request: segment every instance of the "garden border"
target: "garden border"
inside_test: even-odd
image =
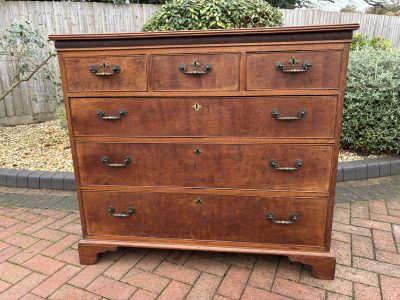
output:
[[[9,169],[0,169],[0,186],[23,188],[36,189],[70,190],[76,190],[74,172],[58,172],[36,171]],[[337,182],[342,182],[390,176],[400,174],[400,156],[390,156],[381,158],[352,161],[339,163],[337,177]]]

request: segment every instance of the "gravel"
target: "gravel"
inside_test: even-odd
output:
[[[73,171],[73,168],[68,135],[59,125],[57,121],[51,121],[42,123],[4,127],[0,127],[0,168],[22,169],[29,170],[58,171]]]
[[[48,121],[48,122],[33,124],[4,127],[0,127],[0,168],[51,171],[73,171],[73,167],[71,155],[68,135],[60,126],[57,121]],[[339,162],[376,158],[381,156],[376,155],[362,156],[352,152],[340,150]]]

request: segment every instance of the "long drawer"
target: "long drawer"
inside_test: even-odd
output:
[[[329,145],[260,144],[222,144],[170,143],[160,140],[160,143],[86,143],[78,142],[76,146],[81,184],[144,186],[164,186],[218,188],[261,189],[275,190],[328,192],[331,170],[333,147]]]
[[[110,235],[152,237],[183,239],[210,240],[282,244],[320,246],[324,246],[324,236],[326,225],[327,199],[323,198],[270,198],[204,195],[199,196],[185,194],[149,193],[93,192],[83,192],[82,196],[88,235]]]
[[[305,138],[334,138],[334,134],[337,98],[326,96],[294,96],[290,97],[191,98],[74,98],[70,100],[74,134],[85,136],[157,136],[161,137],[180,136],[223,136],[242,137]]]

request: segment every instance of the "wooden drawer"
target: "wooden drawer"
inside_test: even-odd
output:
[[[144,54],[136,56],[106,56],[84,57],[75,57],[65,58],[65,70],[67,87],[68,91],[147,91],[146,67]]]
[[[252,53],[247,54],[246,59],[246,90],[252,90],[285,89],[337,89],[339,86],[339,80],[342,51],[291,51],[289,52],[274,52]]]
[[[263,189],[274,190],[329,192],[328,188],[330,179],[333,148],[329,145],[256,144],[217,144],[169,143],[161,140],[157,143],[77,143],[77,158],[82,184],[149,186],[199,187],[216,188]],[[298,168],[292,171],[275,169],[271,160],[276,160],[277,166],[294,168],[297,160],[301,160],[301,166],[297,163]],[[133,160],[124,167],[109,167],[106,163],[123,163],[125,156]],[[101,161],[102,156],[106,156],[108,160]]]
[[[226,53],[222,54],[194,54],[154,55],[151,59],[151,73],[153,89],[156,91],[234,91],[239,90],[239,54]]]
[[[157,136],[161,137],[184,136],[220,136],[290,138],[334,138],[335,116],[337,97],[311,97],[296,96],[294,97],[276,97],[264,98],[258,97],[250,98],[173,98],[155,98],[106,99],[78,98],[70,99],[73,122],[74,134],[80,136],[88,135],[93,136]],[[121,119],[106,119],[111,116]],[[291,117],[300,118],[297,120],[290,120]]]
[[[184,194],[150,193],[92,192],[83,192],[83,203],[87,228],[89,235],[110,235],[133,236],[185,239],[212,240],[302,245],[323,246],[327,209],[327,199],[321,198],[271,198],[205,195],[199,196]],[[293,214],[297,215],[298,219],[292,224],[277,224],[267,217],[267,213],[273,213],[275,221],[290,221]],[[112,213],[129,215],[125,217],[113,217]],[[127,210],[131,207],[130,215]],[[109,206],[113,209],[108,211]]]

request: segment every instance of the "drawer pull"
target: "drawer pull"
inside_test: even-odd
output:
[[[97,110],[96,111],[96,115],[100,118],[104,120],[117,120],[123,118],[121,117],[126,117],[128,115],[128,111],[125,109],[120,109],[119,114],[118,116],[114,116],[110,115],[111,116],[105,116],[105,112],[103,110],[99,109]]]
[[[275,218],[274,213],[270,212],[268,214],[267,212],[266,218],[272,222],[272,223],[277,224],[292,224],[296,222],[299,218],[299,215],[296,213],[292,213],[289,218],[289,220],[275,220]]]
[[[179,69],[179,71],[185,74],[192,75],[197,75],[206,74],[212,71],[213,67],[212,68],[212,64],[207,63],[206,65],[205,63],[203,70],[198,70],[198,68],[200,65],[200,63],[196,61],[195,61],[191,64],[194,70],[188,70],[188,65],[186,64],[181,64],[178,69]]]
[[[102,156],[100,159],[100,161],[104,164],[105,164],[109,167],[114,167],[118,168],[121,167],[125,167],[131,163],[132,161],[132,160],[129,156],[125,156],[122,164],[116,163],[110,163],[108,157],[106,156]]]
[[[313,65],[312,62],[308,61],[307,60],[303,62],[302,67],[303,68],[295,68],[295,67],[299,62],[296,58],[292,57],[288,62],[290,66],[290,68],[285,68],[285,63],[280,61],[275,64],[275,67],[277,71],[280,71],[284,73],[299,73],[306,72],[311,69],[312,65]]]
[[[103,70],[102,71],[98,71],[98,67],[94,65],[90,65],[89,68],[90,73],[97,76],[109,76],[117,74],[121,72],[121,67],[118,65],[113,65],[111,70],[113,71],[111,72],[107,72],[107,69],[110,67],[105,60],[100,64],[99,69]]]
[[[279,167],[279,165],[278,160],[274,159],[271,159],[269,162],[270,167],[271,167],[277,170],[282,171],[295,171],[299,169],[303,164],[303,161],[299,159],[296,159],[294,162],[294,167]]]
[[[270,115],[278,120],[288,121],[297,120],[303,119],[306,114],[306,110],[303,108],[299,108],[297,111],[297,116],[292,116],[282,117],[280,116],[280,112],[278,108],[273,108]]]
[[[110,207],[107,208],[107,212],[113,216],[113,217],[124,218],[128,217],[132,215],[136,212],[136,209],[131,207],[128,208],[127,214],[119,213],[115,213],[115,208],[114,208],[110,206]]]

